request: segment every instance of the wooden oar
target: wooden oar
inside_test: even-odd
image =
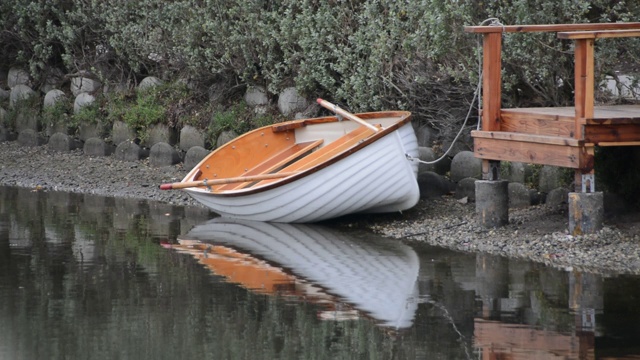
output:
[[[360,123],[360,124],[369,128],[377,132],[381,130],[381,129],[373,125],[368,123],[364,120],[351,113],[350,113],[343,109],[325,100],[318,98],[317,100],[318,104],[335,113],[356,122]]]
[[[285,173],[280,173],[256,175],[252,176],[236,177],[219,179],[172,183],[163,184],[158,187],[162,190],[180,189],[203,186],[210,186],[244,182],[249,182],[282,178],[297,174],[299,172],[289,172]]]

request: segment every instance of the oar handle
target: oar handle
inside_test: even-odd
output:
[[[320,98],[317,99],[318,104],[335,113],[356,122],[373,130],[377,132],[380,128],[368,123],[364,120],[354,114],[350,113],[334,104]]]
[[[187,188],[203,186],[210,186],[234,183],[249,182],[265,180],[282,178],[297,174],[299,172],[287,172],[285,173],[263,174],[259,175],[227,178],[208,180],[192,181],[162,184],[158,187],[162,190],[182,189]]]

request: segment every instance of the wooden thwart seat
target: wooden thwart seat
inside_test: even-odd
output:
[[[242,176],[250,176],[262,174],[266,174],[276,172],[286,165],[303,157],[321,145],[325,141],[322,139],[319,140],[297,143],[287,148],[276,154],[264,162],[249,170],[242,174]],[[236,183],[223,185],[215,190],[231,190],[247,186],[247,182],[243,183]]]
[[[278,171],[279,172],[290,173],[304,171],[322,163],[343,152],[355,146],[375,133],[376,132],[364,126],[360,126],[327,145],[289,165]],[[265,184],[276,180],[264,180],[252,186]]]

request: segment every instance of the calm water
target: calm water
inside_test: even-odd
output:
[[[252,223],[214,219],[205,211],[146,202],[62,193],[33,192],[28,189],[0,187],[0,359],[479,359],[607,359],[640,357],[640,278],[629,276],[601,276],[573,271],[560,271],[537,264],[484,255],[464,254],[426,246],[408,245],[362,233],[346,233],[326,226]]]

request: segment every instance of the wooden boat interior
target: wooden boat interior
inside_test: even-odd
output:
[[[261,128],[245,134],[217,149],[192,171],[191,181],[211,180],[285,173],[296,174],[319,166],[328,160],[352,149],[377,133],[369,127],[347,120],[339,121],[336,116],[322,118],[298,120],[291,121]],[[360,114],[360,116],[380,130],[396,128],[403,124],[411,113],[397,111]],[[263,186],[284,179],[280,178],[239,182],[210,186],[199,186],[198,188],[215,193],[231,192]]]

